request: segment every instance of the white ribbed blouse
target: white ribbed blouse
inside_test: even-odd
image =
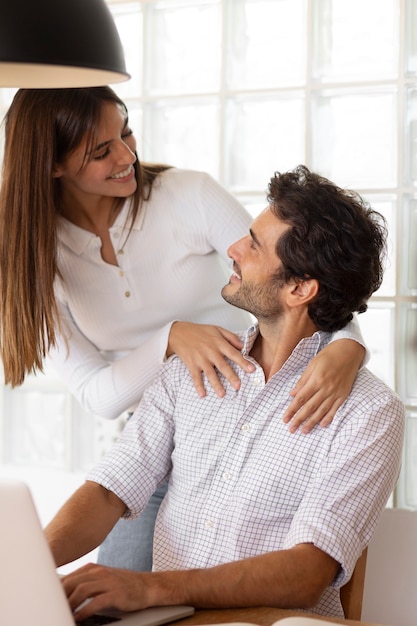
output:
[[[56,291],[67,340],[63,336],[59,338],[57,348],[51,351],[52,364],[74,395],[88,411],[106,418],[114,418],[137,403],[146,387],[151,383],[164,359],[170,327],[173,321],[178,320],[217,324],[233,330],[245,328],[250,321],[248,314],[227,304],[219,293],[229,278],[227,246],[248,233],[251,217],[237,201],[207,174],[170,168],[160,175],[154,185],[150,200],[145,202],[126,242],[127,203],[109,231],[116,252],[119,268],[102,261],[100,238],[60,217],[59,225],[59,268],[63,279],[56,281]]]

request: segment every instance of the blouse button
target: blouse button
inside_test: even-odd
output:
[[[130,291],[126,291],[125,293],[125,297],[128,298],[131,296],[131,292]]]

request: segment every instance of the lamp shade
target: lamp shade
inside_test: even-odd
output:
[[[123,50],[117,29],[109,9],[103,0],[0,0],[0,87],[48,88],[99,86],[123,81],[131,77],[126,71]]]

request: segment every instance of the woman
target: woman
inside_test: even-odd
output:
[[[245,210],[207,174],[139,163],[136,152],[136,142],[129,127],[126,106],[109,87],[18,91],[6,116],[3,174],[0,202],[1,350],[6,384],[20,385],[28,372],[39,370],[47,354],[73,394],[88,411],[111,419],[133,409],[165,358],[176,352],[193,374],[197,394],[205,395],[205,384],[211,384],[220,397],[225,392],[215,371],[221,372],[236,389],[240,383],[225,360],[226,356],[251,372],[251,365],[242,358],[238,338],[226,328],[239,329],[248,325],[247,315],[223,302],[219,293],[230,272],[225,271],[226,251],[229,244],[246,234],[251,220]],[[300,408],[291,425],[293,430],[309,416],[306,432],[321,419],[325,426],[348,393],[365,351],[356,341],[334,341],[302,376],[284,421],[289,421]],[[111,533],[100,555],[101,562],[131,569],[150,569],[152,527],[143,514],[139,523],[119,522],[123,538]],[[334,338],[359,337],[356,325],[336,334]],[[148,508],[153,519],[164,489]]]

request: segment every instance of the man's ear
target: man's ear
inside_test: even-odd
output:
[[[319,283],[317,279],[313,279],[309,278],[298,282],[294,282],[291,289],[290,294],[289,304],[292,306],[298,306],[305,305],[309,303],[314,300],[318,293],[319,289]]]

